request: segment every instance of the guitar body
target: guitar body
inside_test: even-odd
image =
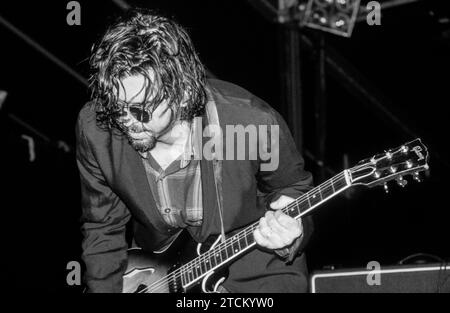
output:
[[[218,243],[220,238],[212,238],[203,244],[198,244],[194,242],[186,231],[183,231],[175,241],[167,250],[162,253],[149,253],[139,248],[132,248],[128,250],[128,264],[127,269],[123,277],[123,293],[142,293],[146,292],[167,293],[202,292],[209,293],[216,292],[219,285],[225,280],[228,273],[227,268],[223,267],[216,271],[211,272],[198,282],[185,288],[181,281],[166,281],[164,278],[184,264],[213,248]]]

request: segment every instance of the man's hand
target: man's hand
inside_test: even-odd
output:
[[[254,237],[257,244],[268,249],[282,249],[292,244],[295,239],[301,236],[303,232],[303,228],[301,220],[297,220],[287,215],[280,210],[296,199],[283,195],[276,201],[271,203],[270,206],[275,212],[271,211],[267,211],[264,217],[261,218],[259,225],[254,232]]]

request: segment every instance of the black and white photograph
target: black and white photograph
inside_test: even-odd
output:
[[[298,299],[287,294],[374,293],[450,293],[450,212],[447,195],[450,177],[450,2],[443,0],[213,0],[182,0],[18,1],[5,0],[0,3],[0,77],[1,199],[5,270],[3,278],[12,294],[86,295],[92,293],[165,293],[172,297],[150,297],[171,310],[190,311],[273,310]]]

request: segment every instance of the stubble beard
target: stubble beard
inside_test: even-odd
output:
[[[157,137],[152,133],[147,131],[140,126],[132,125],[125,133],[131,146],[140,153],[145,153],[153,149],[157,142]],[[159,137],[169,131],[176,121],[178,119],[173,117],[174,114],[172,108],[169,109],[172,111],[171,120],[170,122],[162,132],[158,134],[158,138]],[[139,139],[134,138],[130,135],[129,131],[145,132],[147,136],[145,138]]]
[[[137,139],[131,138],[129,135],[128,138],[129,142],[133,148],[137,151],[141,153],[145,153],[151,150],[155,147],[156,143],[156,139],[154,135],[149,135],[149,137],[144,139]]]

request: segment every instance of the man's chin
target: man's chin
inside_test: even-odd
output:
[[[144,153],[149,151],[155,147],[156,141],[154,137],[150,137],[152,138],[140,139],[130,139],[130,143],[133,148],[137,151],[141,153]]]

